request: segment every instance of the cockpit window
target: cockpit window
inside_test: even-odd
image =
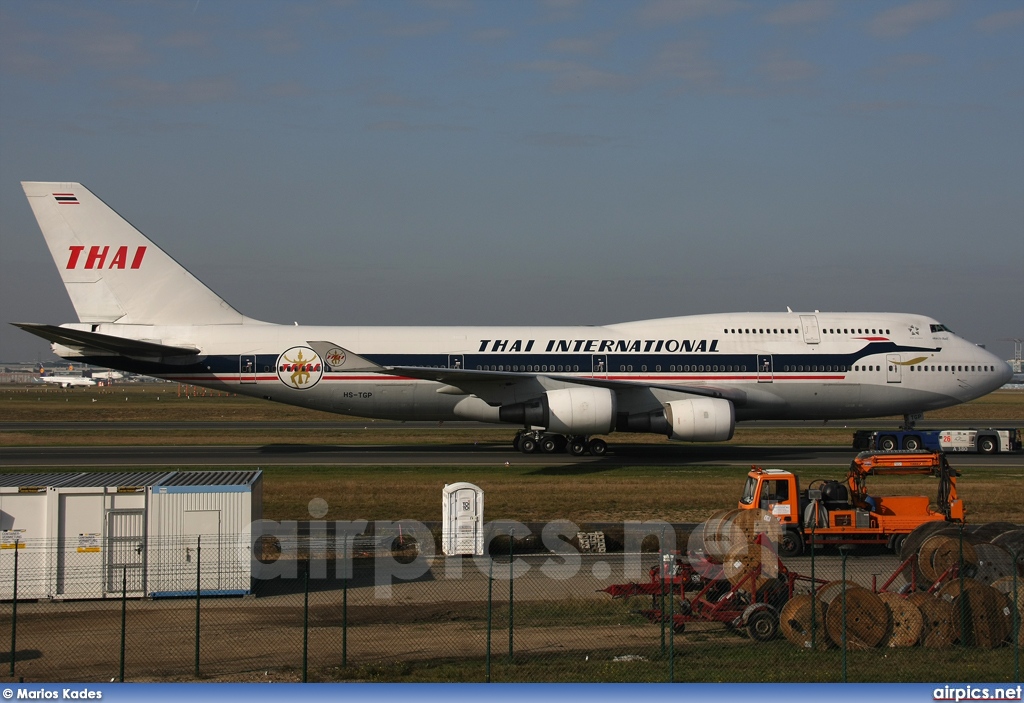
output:
[[[952,330],[942,324],[931,324],[930,329],[932,333],[945,332],[953,334]]]

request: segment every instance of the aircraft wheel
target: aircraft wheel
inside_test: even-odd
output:
[[[921,443],[919,438],[915,436],[909,436],[904,439],[903,444],[903,449],[908,450],[919,450],[921,447]]]
[[[559,445],[556,437],[550,436],[545,436],[540,442],[540,448],[543,453],[549,454],[556,453],[559,449]]]
[[[588,447],[590,454],[594,456],[604,456],[607,452],[607,444],[603,439],[596,438],[589,441]]]
[[[514,438],[512,442],[512,446],[515,451],[521,451],[520,445],[522,434],[517,434]]]
[[[526,436],[521,437],[519,444],[520,451],[525,454],[529,454],[533,453],[537,450],[538,446],[537,442],[532,437]]]
[[[583,456],[587,450],[587,444],[583,438],[573,438],[568,444],[567,449],[570,454],[576,456]]]

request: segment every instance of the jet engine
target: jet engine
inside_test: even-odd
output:
[[[501,422],[520,424],[526,427],[539,427],[553,433],[573,435],[603,434],[612,431],[615,424],[616,410],[616,397],[613,391],[603,388],[575,387],[544,392],[541,397],[520,403],[504,405],[498,410]]]
[[[725,441],[732,438],[735,426],[735,413],[733,404],[729,400],[713,398],[696,398],[688,400],[678,400],[667,402],[664,406],[665,418],[667,422],[669,439],[681,441]]]

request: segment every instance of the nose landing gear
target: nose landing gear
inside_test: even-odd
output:
[[[547,454],[553,454],[565,452],[575,456],[582,456],[588,454],[599,457],[606,455],[608,448],[607,442],[599,438],[589,438],[582,435],[570,436],[548,433],[537,430],[520,430],[513,440],[513,448],[525,454],[539,452]]]

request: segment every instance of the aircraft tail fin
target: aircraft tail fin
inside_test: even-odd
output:
[[[245,318],[85,187],[78,183],[22,182],[23,188],[81,322],[159,325],[240,324]]]

